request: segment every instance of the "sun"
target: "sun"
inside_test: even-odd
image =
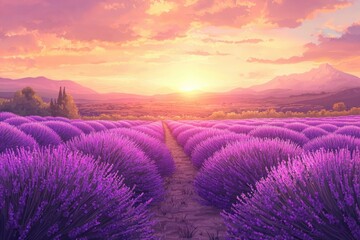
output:
[[[179,88],[180,91],[183,92],[192,92],[200,89],[199,88],[196,84],[188,83],[187,83],[182,85]]]
[[[183,85],[185,86],[181,86],[180,89],[181,92],[192,92],[197,90],[199,89],[195,86],[189,85]]]

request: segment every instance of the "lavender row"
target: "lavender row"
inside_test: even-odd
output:
[[[153,224],[149,210],[149,206],[156,204],[163,200],[165,191],[163,178],[171,175],[175,169],[172,157],[164,142],[164,131],[160,122],[119,122],[101,121],[70,121],[66,119],[44,119],[40,117],[21,118],[8,113],[0,113],[1,120],[0,125],[0,153],[1,168],[0,173],[0,206],[5,214],[1,215],[0,239],[134,239],[153,239]]]
[[[311,180],[305,181],[306,174],[299,178],[291,174],[297,171],[294,166],[309,159],[320,159],[324,162],[328,160],[356,162],[360,161],[358,150],[360,146],[359,131],[359,116],[350,117],[315,119],[288,119],[213,121],[185,121],[181,122],[169,121],[167,123],[177,141],[183,148],[199,171],[195,180],[195,187],[204,204],[215,206],[223,210],[223,214],[229,233],[229,238],[252,239],[359,239],[360,214],[358,214],[360,195],[358,188],[359,180],[352,165],[345,164],[340,173],[335,172],[338,162],[331,167],[322,163],[311,165],[314,172],[319,171],[323,179],[328,175],[334,174],[332,181],[321,180],[321,185],[314,189]],[[285,183],[292,181],[296,183],[293,187],[284,190],[292,191],[294,195],[284,194],[278,190],[279,185],[283,184],[282,171],[277,169],[287,169],[290,178]],[[288,213],[296,200],[297,208],[290,214]],[[274,189],[271,196],[266,191],[267,187]],[[338,184],[339,188],[324,192],[323,189],[333,188]],[[333,206],[325,201],[334,198]],[[306,191],[316,191],[311,195],[306,195]],[[288,216],[284,223],[282,214]],[[272,204],[272,196],[277,200]],[[305,163],[305,169],[311,167]],[[348,195],[338,198],[343,195],[350,191]],[[251,210],[243,212],[243,208]],[[309,209],[303,214],[304,209]],[[275,173],[277,178],[272,177]],[[338,232],[333,230],[339,228]],[[327,169],[317,169],[323,167]],[[258,189],[261,184],[262,188]]]

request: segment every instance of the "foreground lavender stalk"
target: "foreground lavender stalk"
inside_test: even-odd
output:
[[[114,176],[105,175],[107,167],[99,165],[90,157],[71,152],[63,148],[53,150],[49,149],[30,151],[22,149],[16,152],[9,152],[0,156],[0,239],[4,240],[23,239],[35,239],[39,240],[54,239],[152,239],[152,224],[148,215],[146,204],[135,204],[136,200],[131,190],[123,184],[122,180]]]
[[[196,190],[206,203],[217,207],[223,209],[229,210],[239,195],[250,192],[257,181],[266,176],[271,167],[279,165],[282,161],[286,161],[290,158],[301,154],[302,150],[292,143],[276,139],[269,139],[265,140],[259,139],[252,139],[247,141],[242,141],[236,142],[227,146],[215,154],[204,163],[195,180],[195,186]]]
[[[242,196],[238,203],[234,205],[232,213],[223,213],[230,237],[235,237],[241,239],[341,239],[354,240],[360,238],[360,155],[358,151],[352,153],[345,149],[336,152],[327,152],[323,150],[305,155],[287,164],[280,165],[277,170],[270,173],[267,178],[258,182],[253,197]]]

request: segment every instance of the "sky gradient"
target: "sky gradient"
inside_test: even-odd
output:
[[[165,93],[182,90],[223,91],[238,87],[245,87],[265,82],[276,76],[306,71],[323,63],[329,63],[341,70],[360,76],[360,0],[256,0],[248,1],[226,0],[125,0],[119,1],[103,0],[0,0],[0,77],[16,78],[42,76],[57,80],[67,79],[72,80],[101,92],[119,92],[145,94]]]

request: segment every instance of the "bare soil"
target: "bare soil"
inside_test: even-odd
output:
[[[166,136],[166,143],[171,152],[175,162],[176,170],[172,177],[165,179],[166,195],[164,201],[153,209],[155,221],[157,221],[155,228],[156,236],[164,240],[187,239],[224,239],[225,229],[219,210],[210,206],[205,206],[200,203],[200,197],[196,194],[193,184],[197,171],[193,166],[189,157],[185,154],[183,150],[173,137],[165,124],[164,125]]]

